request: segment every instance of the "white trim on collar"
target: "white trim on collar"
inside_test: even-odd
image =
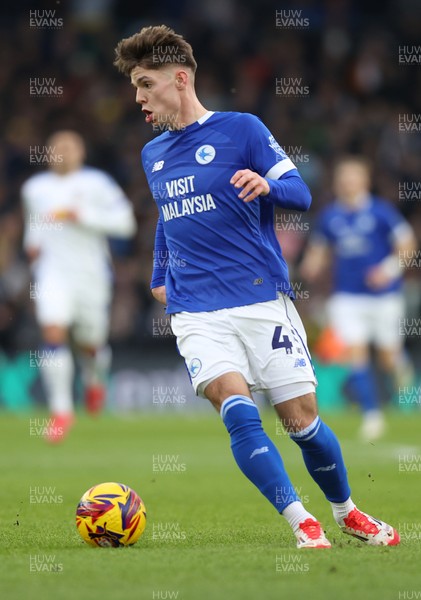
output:
[[[199,119],[196,121],[200,124],[202,124],[211,117],[214,113],[214,111],[209,111],[206,113]]]

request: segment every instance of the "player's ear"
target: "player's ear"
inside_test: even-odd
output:
[[[175,78],[176,84],[177,89],[181,90],[186,88],[189,78],[189,77],[186,71],[182,70],[178,70],[175,74]]]

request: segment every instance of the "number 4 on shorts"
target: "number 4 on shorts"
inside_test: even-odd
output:
[[[272,348],[274,349],[285,348],[286,354],[291,354],[293,345],[287,335],[283,335],[281,341],[282,326],[276,326],[274,332],[272,340]]]

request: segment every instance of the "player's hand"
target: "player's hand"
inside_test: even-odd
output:
[[[36,247],[28,247],[26,250],[26,254],[30,263],[33,264],[39,257],[41,253],[40,249]]]
[[[371,268],[367,273],[365,279],[367,286],[374,290],[380,290],[386,287],[396,279],[390,276],[391,275],[385,271],[380,264]]]
[[[154,298],[159,302],[165,305],[167,304],[166,297],[166,290],[165,286],[158,286],[160,287],[152,288],[151,292]]]
[[[238,170],[232,177],[230,181],[236,188],[243,188],[241,192],[238,194],[238,198],[242,199],[246,202],[250,202],[259,196],[266,196],[270,191],[270,189],[268,181],[257,173],[245,168],[244,170]]]
[[[62,210],[53,211],[50,216],[51,216],[52,220],[59,222],[68,221],[72,222],[76,222],[78,220],[77,215],[77,214],[74,210],[66,209],[60,209]]]
[[[312,260],[306,257],[299,266],[298,271],[300,276],[309,283],[314,283],[317,279],[320,274],[312,264]]]

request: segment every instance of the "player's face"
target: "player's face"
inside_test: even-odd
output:
[[[140,104],[145,115],[145,119],[146,123],[171,125],[176,124],[178,116],[180,112],[180,94],[177,85],[177,67],[170,66],[159,69],[146,69],[139,66],[134,68],[131,74],[131,80],[136,89],[136,102]]]
[[[56,159],[51,164],[51,169],[59,173],[66,173],[77,170],[82,166],[85,158],[85,148],[83,140],[77,133],[69,131],[62,131],[52,135],[47,142],[49,147],[52,148],[52,152]]]
[[[368,192],[370,187],[369,175],[367,169],[361,164],[349,162],[351,163],[343,163],[336,168],[333,181],[334,191],[338,198],[345,202],[352,202],[352,199]]]

